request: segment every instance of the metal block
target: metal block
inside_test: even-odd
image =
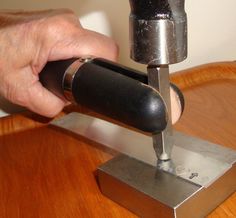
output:
[[[168,217],[185,218],[197,218],[204,217],[221,203],[236,190],[236,164],[233,167],[207,188],[190,182],[174,175],[163,171],[143,162],[125,155],[121,155],[114,158],[98,168],[98,177],[101,190],[103,194],[138,215],[142,217],[154,218],[159,217],[164,218]]]
[[[151,137],[141,134],[102,120],[77,113],[72,113],[62,118],[54,121],[53,120],[52,124],[68,130],[101,144],[121,152],[123,154],[109,161],[98,168],[98,179],[102,193],[135,213],[142,217],[175,217],[179,218],[186,217],[197,218],[205,216],[216,207],[230,195],[236,191],[236,151],[199,139],[176,132],[173,133],[174,143],[170,161],[162,162],[158,162],[152,145],[152,141]]]

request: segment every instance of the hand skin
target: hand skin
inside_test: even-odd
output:
[[[119,50],[113,40],[101,34],[84,29],[81,25],[76,15],[70,10],[61,9],[59,10],[52,10],[33,12],[12,12],[10,11],[0,12],[0,94],[13,103],[26,107],[32,111],[47,117],[52,117],[59,113],[67,103],[50,92],[40,84],[38,74],[48,61],[65,59],[87,55],[92,55],[109,59],[115,61]]]

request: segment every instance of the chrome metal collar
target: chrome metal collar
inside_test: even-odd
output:
[[[66,69],[63,80],[63,85],[64,95],[66,99],[70,101],[74,101],[74,96],[73,98],[72,90],[73,80],[75,75],[79,70],[81,66],[85,63],[92,61],[95,58],[91,56],[87,56],[85,57],[81,57],[77,59]]]

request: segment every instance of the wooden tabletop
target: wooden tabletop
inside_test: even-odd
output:
[[[38,218],[65,218],[86,217],[129,218],[137,216],[102,195],[98,187],[95,174],[97,167],[115,155],[111,150],[90,144],[73,135],[63,132],[48,125],[49,120],[27,112],[0,119],[0,218]],[[181,87],[185,96],[186,102],[185,112],[175,128],[184,132],[236,150],[236,62],[224,62],[205,65],[177,73],[172,76],[172,81]],[[208,217],[213,218],[236,217],[236,192],[215,209]]]

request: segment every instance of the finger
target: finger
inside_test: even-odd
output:
[[[173,87],[170,87],[170,91],[171,105],[171,110],[172,124],[175,124],[180,118],[182,114],[183,108],[182,108],[183,106],[180,99],[179,95],[176,90],[173,89]]]
[[[108,59],[114,61],[116,61],[118,56],[118,48],[115,42],[110,38],[102,34],[87,30],[83,30],[81,34],[81,30],[78,34],[73,35],[73,37],[71,37],[69,41],[66,39],[60,42],[54,46],[49,55],[48,59],[51,61],[70,58],[73,57],[79,57],[84,56],[91,55]]]
[[[63,109],[66,104],[67,103],[43,87],[39,81],[37,81],[31,86],[30,91],[29,98],[27,102],[26,107],[34,112],[47,117],[53,117],[57,115]]]
[[[81,53],[86,54],[90,54],[98,57],[102,57],[111,60],[116,61],[118,56],[118,47],[114,41],[110,38],[106,36],[92,31],[86,30],[83,32],[85,32],[83,36],[80,39],[80,40],[82,44],[80,46],[81,49]]]

